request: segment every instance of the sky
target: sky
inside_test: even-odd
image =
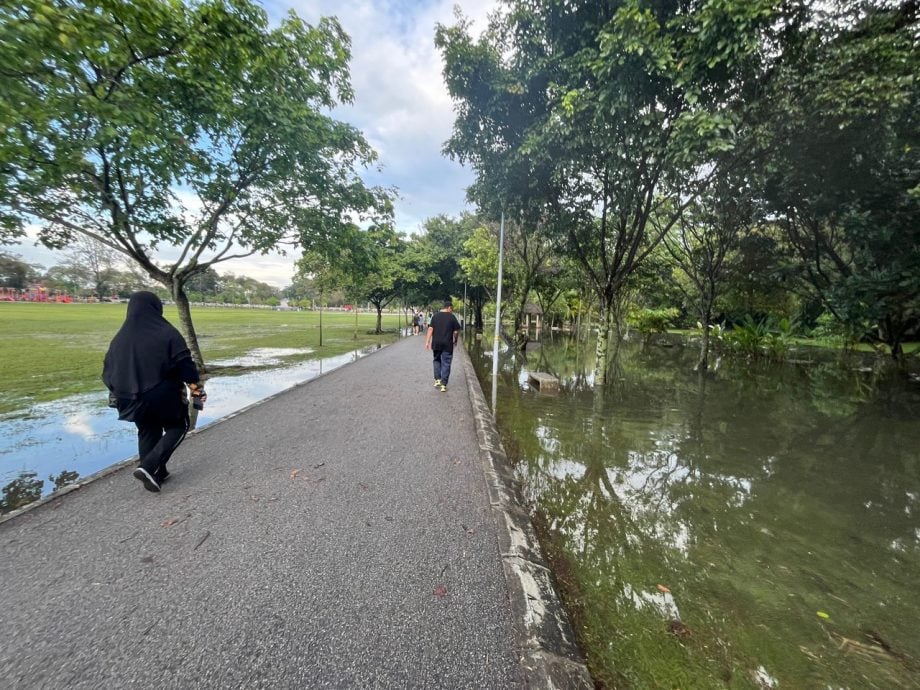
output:
[[[397,231],[407,234],[419,232],[425,219],[442,213],[453,216],[471,208],[465,203],[465,190],[473,180],[472,172],[441,155],[441,148],[450,135],[453,120],[453,105],[442,80],[442,58],[433,43],[436,23],[454,24],[454,5],[459,6],[464,16],[473,21],[473,31],[484,29],[488,13],[494,10],[498,0],[260,0],[274,24],[290,10],[312,25],[322,16],[336,16],[351,40],[350,77],[355,94],[354,104],[336,109],[334,116],[359,128],[378,153],[381,172],[369,171],[364,177],[368,184],[399,188],[394,210]],[[269,256],[233,260],[216,266],[217,272],[245,275],[281,288],[291,282],[295,257]],[[1,248],[47,268],[64,260],[63,254],[35,246],[31,240]],[[171,254],[164,251],[158,258],[165,261]]]

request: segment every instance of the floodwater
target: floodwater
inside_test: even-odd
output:
[[[136,429],[133,424],[118,421],[115,412],[107,406],[107,391],[101,390],[96,393],[74,396],[52,402],[35,404],[26,411],[0,416],[0,485],[3,489],[3,507],[12,510],[53,491],[56,483],[62,485],[96,472],[137,453]],[[312,359],[284,367],[282,357],[308,354],[303,350],[266,349],[250,352],[242,359],[214,361],[211,366],[238,367],[264,367],[254,372],[231,376],[213,375],[207,382],[208,400],[203,411],[199,413],[196,426],[200,428],[235,411],[290,387],[354,361],[378,349],[379,344],[337,356]]]
[[[696,349],[622,346],[612,368],[612,382],[593,388],[593,344],[556,339],[520,358],[500,354],[496,420],[508,452],[524,485],[557,577],[564,584],[591,670],[603,688],[920,688],[920,467],[920,383],[901,374],[842,369],[834,362],[802,366],[723,361],[717,371],[702,377],[692,370]],[[549,372],[560,377],[561,391],[553,396],[530,389],[529,371]],[[470,348],[484,390],[491,389],[491,352]]]

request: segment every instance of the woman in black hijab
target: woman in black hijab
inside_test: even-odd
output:
[[[182,336],[163,316],[162,301],[153,293],[142,291],[132,294],[128,304],[126,320],[111,342],[104,361],[103,378],[121,420],[134,422],[138,428],[139,465],[133,474],[150,491],[159,492],[162,481],[169,475],[166,465],[171,455],[184,438],[189,426],[189,419],[184,383],[188,385],[194,400],[200,405],[207,399],[188,347]]]

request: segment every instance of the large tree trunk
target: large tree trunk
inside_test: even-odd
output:
[[[167,286],[178,309],[179,329],[186,341],[199,372],[203,376],[206,372],[204,361],[200,349],[195,329],[191,317],[189,301],[184,291],[184,286],[182,282],[174,280]]]
[[[375,304],[375,306],[377,313],[376,325],[375,330],[375,334],[382,334],[382,304]]]
[[[708,312],[705,311],[700,314],[700,321],[702,328],[702,333],[699,358],[695,369],[696,371],[705,372],[708,368],[708,357],[710,346],[710,339],[709,324],[710,318]]]
[[[595,384],[600,385],[605,385],[607,381],[607,365],[608,361],[612,312],[612,300],[602,299],[599,308],[599,327],[597,336],[596,347]]]

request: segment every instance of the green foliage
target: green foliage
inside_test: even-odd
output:
[[[811,338],[840,342],[844,347],[851,348],[856,344],[869,327],[867,323],[856,324],[855,328],[853,322],[842,322],[830,312],[823,312],[816,320],[816,324],[810,333]]]
[[[40,267],[24,261],[17,255],[0,252],[0,287],[19,289],[24,289],[40,279]]]
[[[864,328],[862,336],[888,344],[898,357],[902,340],[920,331],[920,206],[920,120],[920,53],[917,49],[918,4],[914,2],[883,3],[860,1],[828,4],[795,34],[794,50],[788,51],[766,88],[765,98],[752,106],[763,125],[754,131],[762,153],[763,193],[797,256],[798,274],[824,308],[853,330]]]
[[[26,0],[0,8],[0,130],[0,216],[6,236],[20,232],[25,223],[38,223],[41,241],[48,247],[67,247],[77,233],[87,235],[130,258],[147,274],[168,289],[184,310],[180,323],[194,352],[198,350],[182,290],[187,280],[217,263],[298,243],[311,249],[336,243],[353,218],[387,217],[391,210],[386,193],[365,187],[358,172],[376,156],[360,133],[326,113],[353,98],[348,80],[349,40],[335,19],[322,19],[313,27],[291,13],[272,28],[262,8],[248,0],[205,0],[183,4],[164,0],[81,0],[65,3]],[[159,264],[154,251],[167,244],[179,248],[176,262]]]
[[[704,169],[720,165],[720,156],[734,148],[742,87],[757,80],[770,53],[763,39],[780,14],[772,2],[709,2],[689,5],[653,4],[632,0],[614,3],[509,0],[480,39],[474,40],[464,19],[452,27],[438,26],[436,41],[445,59],[445,81],[458,106],[452,137],[444,147],[449,154],[472,165],[478,176],[469,194],[493,218],[501,210],[527,227],[545,227],[555,243],[580,264],[584,283],[595,293],[602,323],[610,323],[621,289],[677,219],[685,202],[706,187]],[[601,356],[595,378],[602,384],[606,376]],[[599,347],[605,347],[607,333],[599,333]]]
[[[630,325],[641,333],[648,335],[656,333],[665,333],[679,315],[679,310],[675,308],[662,308],[660,309],[637,309],[629,311],[628,321]]]
[[[765,357],[775,361],[782,361],[787,357],[794,342],[796,323],[786,318],[755,320],[749,317],[744,321],[725,333],[722,340],[726,343],[733,352],[747,356]]]
[[[497,239],[488,228],[482,226],[475,229],[472,234],[463,244],[464,253],[460,259],[460,266],[470,287],[486,289],[490,291],[495,289],[498,270],[498,257],[499,251]]]

